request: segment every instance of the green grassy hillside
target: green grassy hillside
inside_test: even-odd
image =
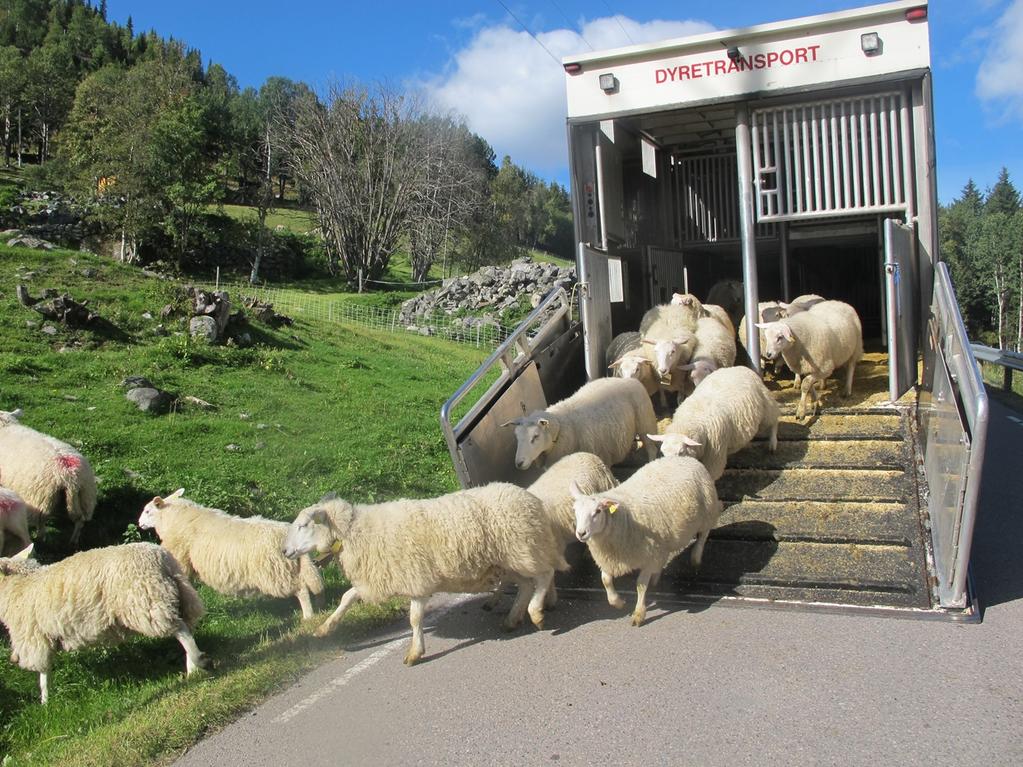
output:
[[[24,424],[74,444],[88,457],[100,478],[99,505],[82,538],[85,547],[113,544],[138,536],[132,526],[147,499],[183,486],[192,500],[232,512],[286,519],[330,489],[358,501],[441,493],[457,487],[436,418],[441,403],[483,359],[487,351],[417,336],[392,335],[351,326],[298,322],[280,331],[252,326],[256,344],[248,348],[211,347],[191,341],[184,332],[187,300],[181,286],[95,256],[64,251],[40,252],[0,248],[0,410],[24,409]],[[312,640],[294,602],[221,597],[202,587],[210,614],[198,625],[197,642],[217,664],[207,679],[183,682],[183,655],[176,641],[136,639],[118,646],[60,655],[51,679],[51,703],[45,709],[38,704],[37,676],[10,664],[5,634],[0,634],[0,754],[11,757],[5,764],[142,764],[180,749],[329,652],[337,653],[337,640]],[[36,297],[47,287],[69,293],[117,327],[106,334],[62,328],[48,336],[42,316],[16,302],[15,286],[23,282]],[[210,410],[184,405],[166,416],[145,415],[124,397],[121,380],[130,375],[145,375],[159,387],[213,404]],[[67,556],[68,522],[58,518],[37,546],[43,561]],[[394,615],[394,605],[384,610],[364,609],[345,622],[350,633]],[[330,568],[327,608],[343,588],[342,577]],[[179,309],[170,319],[160,320],[161,309],[170,303]],[[161,321],[168,335],[156,335]]]

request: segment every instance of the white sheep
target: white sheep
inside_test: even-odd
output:
[[[730,334],[734,338],[736,333],[735,326],[726,310],[722,306],[713,304],[703,303],[704,316],[716,319]]]
[[[631,349],[626,351],[609,363],[609,367],[615,376],[621,378],[629,378],[637,380],[643,385],[648,395],[652,396],[660,390],[660,379],[656,371],[656,363],[652,346],[642,345],[637,348]]]
[[[670,424],[663,435],[649,434],[648,439],[661,444],[661,452],[666,456],[689,456],[701,461],[715,481],[723,474],[728,456],[746,446],[758,432],[770,431],[769,450],[775,452],[777,445],[777,433],[780,408],[757,374],[746,367],[729,367],[714,371],[677,409]]]
[[[29,558],[31,546],[12,558],[0,559],[0,619],[9,629],[13,661],[25,669],[38,672],[42,704],[48,701],[48,675],[57,649],[74,650],[96,642],[122,640],[131,631],[151,637],[176,637],[186,652],[186,673],[190,675],[205,662],[190,630],[205,612],[204,604],[169,552],[152,543],[134,543],[84,551],[44,567]]]
[[[709,316],[700,318],[696,333],[697,343],[689,363],[680,367],[682,371],[688,371],[694,388],[700,384],[712,371],[734,365],[736,353],[735,335],[733,331],[722,325],[718,319]]]
[[[702,305],[696,297],[689,294],[675,294],[671,303],[657,305],[648,310],[641,319],[639,331],[644,338],[659,339],[669,339],[675,337],[679,331],[695,331],[697,319],[703,315]]]
[[[643,345],[651,347],[655,370],[659,377],[667,378],[675,368],[690,361],[698,340],[693,332],[686,330],[678,330],[673,338],[654,339],[645,337],[641,340]]]
[[[771,323],[761,324],[766,340],[766,357],[770,360],[781,356],[789,368],[802,377],[800,400],[795,414],[800,420],[806,415],[806,401],[809,395],[814,413],[819,407],[818,383],[822,393],[825,380],[839,367],[846,367],[844,395],[851,395],[855,366],[863,355],[862,332],[860,320],[854,308],[846,303],[838,301],[823,301],[812,306],[807,310]]]
[[[310,594],[322,594],[323,584],[319,570],[308,556],[295,561],[284,556],[281,549],[290,524],[260,517],[238,518],[217,509],[203,507],[184,497],[183,487],[165,498],[156,497],[145,506],[139,518],[139,526],[144,529],[155,529],[163,546],[175,557],[188,577],[197,577],[216,591],[231,595],[261,594],[280,598],[293,596],[298,599],[304,620],[314,615]]]
[[[532,623],[542,629],[544,600],[556,570],[568,569],[543,503],[529,492],[508,483],[495,483],[482,487],[459,491],[429,500],[404,499],[372,505],[357,505],[329,496],[299,512],[286,535],[283,552],[290,557],[335,551],[351,586],[332,615],[314,632],[323,637],[333,631],[351,605],[360,600],[375,602],[397,596],[411,598],[410,619],[412,639],[404,661],[408,666],[417,663],[426,652],[421,625],[427,602],[435,592],[491,592],[504,577],[519,583],[519,592],[504,625],[510,630],[521,623],[527,608]]]
[[[781,310],[780,317],[787,317],[809,309],[813,306],[826,300],[824,297],[816,294],[804,294],[797,297],[790,302],[778,302]]]
[[[97,500],[97,485],[95,475],[87,459],[70,445],[23,425],[19,421],[23,411],[19,409],[11,412],[0,411],[0,475],[5,485],[19,494],[27,505],[29,514],[35,518],[37,537],[42,530],[46,519],[62,501],[74,526],[70,541],[72,545],[77,545],[84,523],[92,519]]]
[[[15,492],[8,488],[0,486],[0,557],[4,556],[6,534],[10,533],[20,540],[18,552],[31,544],[29,533],[27,517],[27,507],[23,499]]]
[[[520,470],[527,470],[542,456],[547,462],[553,462],[568,454],[581,451],[594,453],[609,466],[620,462],[632,454],[637,436],[656,430],[656,419],[650,398],[642,384],[635,379],[603,378],[587,383],[572,395],[546,409],[506,422],[503,426],[514,425],[517,442],[515,465]],[[645,442],[650,459],[656,456],[656,449]]]
[[[563,457],[543,473],[527,490],[541,501],[551,523],[553,533],[560,543],[562,553],[569,542],[575,539],[575,522],[573,510],[573,500],[569,491],[569,484],[574,481],[582,491],[589,494],[598,493],[616,486],[619,482],[600,458],[590,453],[578,452]],[[558,599],[553,582],[547,593],[545,603],[547,607],[553,607]],[[506,584],[502,585],[484,607],[490,610],[496,604]]]
[[[577,539],[586,543],[600,570],[608,601],[613,607],[623,608],[625,603],[614,588],[614,578],[638,570],[636,606],[632,615],[632,625],[639,626],[644,621],[646,612],[646,591],[651,579],[657,579],[664,567],[696,537],[696,543],[691,554],[693,565],[699,567],[705,542],[723,510],[713,482],[705,467],[694,459],[683,457],[664,457],[645,465],[618,487],[598,494],[583,494],[574,484],[569,488],[573,497]]]

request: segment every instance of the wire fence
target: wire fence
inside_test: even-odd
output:
[[[400,310],[351,303],[332,296],[244,283],[228,284],[221,283],[218,288],[207,284],[204,289],[225,291],[238,303],[244,298],[253,298],[272,305],[277,312],[299,319],[315,322],[352,323],[371,328],[396,333],[409,333],[446,339],[473,345],[479,348],[495,348],[505,341],[514,329],[494,321],[478,317],[457,317],[441,313],[402,321]]]

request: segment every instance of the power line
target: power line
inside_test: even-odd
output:
[[[554,0],[550,0],[551,3],[567,23],[569,29],[572,29],[573,23],[566,14]],[[578,33],[583,42],[589,47],[591,51],[595,49],[584,36],[580,30]]]
[[[518,18],[502,0],[496,0],[505,10],[545,51],[555,62],[560,68],[561,64],[560,59],[553,54],[525,24]]]
[[[623,32],[630,43],[635,44],[635,41],[631,37],[619,18],[619,15],[612,10],[607,0],[603,0],[603,3],[616,22]]]

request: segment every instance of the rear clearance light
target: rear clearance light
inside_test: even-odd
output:
[[[576,74],[582,71],[582,64],[577,62],[567,63],[563,65],[565,72],[569,74]]]
[[[911,22],[925,20],[927,19],[928,11],[926,7],[920,7],[907,10],[905,13],[906,20]]]

